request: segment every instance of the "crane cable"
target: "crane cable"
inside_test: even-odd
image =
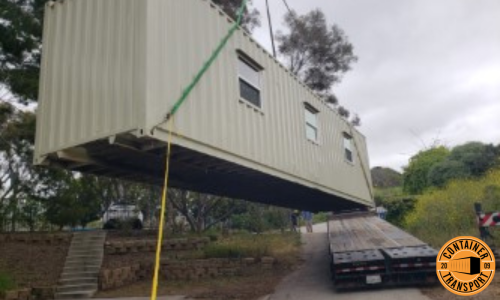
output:
[[[220,53],[234,33],[239,27],[241,23],[244,10],[246,9],[247,0],[242,0],[242,3],[237,15],[237,20],[233,25],[228,32],[196,75],[193,80],[184,90],[181,96],[174,105],[167,115],[166,120],[161,123],[155,127],[162,125],[166,121],[168,134],[167,141],[165,164],[165,172],[162,192],[160,218],[158,232],[154,270],[151,296],[150,300],[156,300],[157,296],[159,273],[164,227],[164,218],[167,200],[168,182],[170,161],[171,151],[172,137],[174,125],[174,116],[179,108],[188,97],[197,84],[219,55]]]

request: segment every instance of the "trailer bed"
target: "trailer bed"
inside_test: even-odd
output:
[[[365,212],[332,215],[328,223],[328,234],[330,249],[332,278],[337,289],[345,289],[363,287],[424,284],[437,282],[435,266],[437,251],[420,240],[371,213]]]
[[[384,248],[409,247],[426,245],[425,243],[413,236],[374,215],[365,213],[357,213],[339,218],[332,218],[329,223],[329,239],[331,248],[336,252],[355,251]]]

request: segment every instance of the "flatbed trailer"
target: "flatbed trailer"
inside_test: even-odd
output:
[[[431,284],[439,282],[435,270],[437,251],[425,243],[370,212],[356,212],[352,213],[332,214],[328,222],[328,233],[331,263],[330,263],[332,278],[337,290],[365,287],[383,287],[399,285],[408,285]]]

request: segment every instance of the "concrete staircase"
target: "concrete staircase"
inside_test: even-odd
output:
[[[102,263],[104,252],[104,244],[106,236],[106,231],[89,231],[87,232],[75,232],[67,255],[63,271],[56,290],[55,299],[84,299],[91,298],[98,289],[98,276]]]

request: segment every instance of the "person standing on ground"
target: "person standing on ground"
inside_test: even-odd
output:
[[[313,231],[312,223],[313,215],[311,212],[307,211],[303,211],[302,213],[302,217],[304,220],[306,224],[306,229],[308,233],[312,233]]]
[[[298,232],[300,231],[298,227],[298,224],[299,212],[296,210],[292,212],[290,217],[291,219],[292,227],[292,231],[294,232]]]

